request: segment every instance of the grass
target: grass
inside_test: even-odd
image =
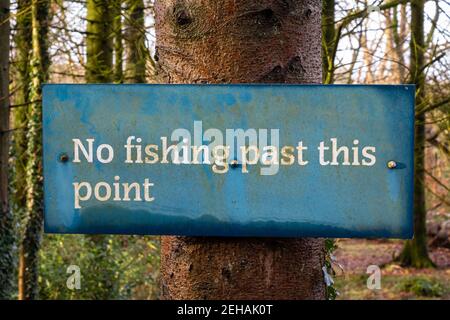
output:
[[[404,242],[396,240],[340,239],[335,254],[337,261],[344,269],[335,268],[337,275],[334,275],[335,287],[340,294],[336,299],[391,299],[395,300],[404,299],[435,299],[450,300],[450,250],[439,248],[430,249],[430,255],[438,268],[427,268],[423,269],[405,268],[393,262],[393,257],[400,253]],[[373,265],[379,266],[381,270],[381,288],[372,290],[367,288],[367,281],[371,274],[366,274],[368,267]]]
[[[406,292],[411,293],[418,297],[440,297],[444,295],[445,291],[444,286],[440,282],[435,279],[427,277],[423,277],[419,276],[420,277],[415,277],[406,279],[402,279],[398,286],[398,287],[402,292]]]
[[[350,300],[373,299],[450,299],[450,285],[448,277],[443,277],[439,275],[432,276],[428,275],[384,275],[381,279],[381,289],[377,289],[371,290],[367,288],[367,279],[369,275],[363,274],[355,274],[351,275],[346,275],[335,277],[335,285],[340,294],[337,299],[341,300],[352,299]]]

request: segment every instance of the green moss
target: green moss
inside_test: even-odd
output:
[[[39,298],[45,299],[157,299],[159,295],[158,279],[159,275],[159,238],[150,236],[108,236],[104,239],[105,245],[103,253],[97,251],[102,249],[86,243],[91,241],[88,237],[81,235],[55,235],[45,234],[40,252],[39,277],[38,281],[39,287]],[[68,277],[72,274],[66,272],[71,264],[79,267],[81,279],[79,289],[70,290],[66,285]],[[103,254],[103,258],[99,259],[100,254]]]
[[[399,283],[398,288],[402,291],[409,292],[421,297],[441,297],[444,293],[444,288],[440,282],[435,279],[423,277],[417,277],[413,278],[409,278],[405,279]]]

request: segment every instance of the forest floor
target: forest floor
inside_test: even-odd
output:
[[[437,267],[433,269],[424,269],[404,268],[393,262],[393,257],[397,256],[401,250],[404,242],[399,240],[387,240],[341,239],[337,242],[338,248],[334,253],[343,270],[337,267],[334,279],[336,288],[340,294],[337,299],[450,299],[450,249],[442,248],[430,248],[430,256]],[[372,274],[365,273],[369,265],[378,265],[381,269],[381,289],[368,289],[367,284],[368,277]]]

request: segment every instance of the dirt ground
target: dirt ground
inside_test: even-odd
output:
[[[339,266],[335,266],[336,275],[334,276],[335,286],[339,293],[338,299],[443,299],[450,300],[450,249],[443,248],[431,249],[430,254],[431,258],[437,267],[433,269],[422,269],[404,268],[392,262],[394,258],[400,251],[404,242],[397,240],[368,240],[338,239],[338,248],[334,254],[343,271]],[[366,272],[369,265],[375,265],[381,267],[381,289],[368,289],[367,282],[370,275]]]

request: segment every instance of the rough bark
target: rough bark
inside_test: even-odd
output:
[[[37,299],[38,295],[38,253],[42,236],[43,222],[43,187],[42,164],[42,133],[41,129],[42,119],[42,84],[46,82],[48,78],[49,60],[47,39],[48,35],[49,20],[49,1],[36,0],[32,0],[31,12],[32,20],[32,49],[30,65],[30,76],[31,80],[30,93],[30,101],[31,99],[27,129],[27,143],[26,156],[27,160],[26,169],[26,219],[24,235],[21,246],[21,251],[19,259],[19,276],[21,280],[19,288],[19,299]]]
[[[425,161],[425,115],[422,113],[417,115],[415,130],[414,195],[414,237],[411,241],[407,241],[399,258],[400,262],[404,265],[419,268],[431,267],[434,265],[428,255],[426,227],[425,184],[425,173],[424,169]],[[424,17],[424,0],[413,0],[411,3],[411,60],[410,64],[411,82],[416,84],[416,106],[420,106],[423,102],[425,96],[424,92],[425,86],[425,76],[423,68],[425,62]]]
[[[108,0],[87,0],[87,35],[86,40],[87,66],[86,78],[87,82],[94,83],[111,82],[113,79],[113,70],[112,66],[113,60],[113,49],[114,45],[113,28],[113,16],[114,10],[111,4]]]
[[[145,43],[144,7],[144,4],[142,0],[125,0],[126,12],[126,17],[124,22],[125,26],[126,61],[126,81],[134,83],[142,83],[146,82],[145,71],[145,64],[148,53]]]
[[[9,196],[8,192],[9,184],[8,180],[9,170],[8,164],[10,139],[9,130],[9,62],[10,30],[9,14],[10,10],[10,4],[9,0],[0,1],[0,299],[7,299],[11,297],[12,289],[12,282],[14,269],[13,248],[14,244],[13,223],[12,214],[9,207]]]
[[[315,0],[265,0],[261,1],[243,0],[168,0],[155,2],[156,20],[156,50],[155,59],[158,63],[158,75],[161,81],[171,83],[249,83],[253,82],[302,83],[321,83],[321,1]],[[324,263],[323,239],[208,238],[190,237],[162,237],[161,263],[162,285],[162,299],[325,299],[325,288],[322,270]]]

